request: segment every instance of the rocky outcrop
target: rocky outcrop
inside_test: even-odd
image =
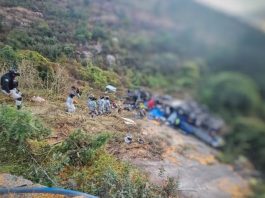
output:
[[[4,174],[0,174],[0,188],[23,187],[28,186],[26,187],[34,186],[34,185],[31,181],[27,180],[22,177],[18,177],[10,174],[2,173]]]
[[[42,21],[43,15],[43,14],[39,12],[35,12],[31,10],[21,7],[0,7],[0,15],[2,18],[2,24],[5,26],[9,27],[15,24],[16,25],[23,27],[27,27],[36,22],[41,21]]]

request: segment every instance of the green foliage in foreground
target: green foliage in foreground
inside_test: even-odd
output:
[[[12,144],[13,146],[18,147],[16,146],[21,146],[25,143],[27,139],[39,139],[49,135],[50,131],[46,128],[43,125],[38,119],[34,118],[34,117],[30,112],[22,111],[17,111],[15,108],[1,105],[0,108],[0,129],[1,137],[0,141],[3,142],[8,142]]]
[[[100,133],[96,135],[91,135],[80,130],[73,132],[69,137],[59,144],[49,145],[45,140],[49,134],[49,130],[45,128],[43,124],[32,116],[31,112],[19,111],[10,107],[4,106],[0,106],[0,172],[8,172],[17,175],[21,175],[28,179],[41,184],[49,186],[59,186],[89,193],[105,197],[178,197],[178,191],[177,193],[178,184],[174,179],[169,178],[159,187],[148,182],[146,175],[130,165],[117,159],[105,151],[104,146],[111,137],[110,133]]]
[[[70,135],[61,145],[59,148],[59,151],[64,154],[68,156],[69,160],[69,164],[75,166],[83,166],[89,164],[94,157],[98,150],[100,148],[106,143],[110,136],[109,134],[105,134],[103,133],[96,136],[87,135],[87,134],[79,130]]]

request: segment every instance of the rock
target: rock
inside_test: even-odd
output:
[[[83,51],[81,55],[81,58],[88,60],[91,60],[93,56],[93,54],[89,51]]]
[[[41,97],[37,96],[38,97],[34,96],[31,98],[32,103],[33,102],[40,103],[46,102],[44,101],[46,100]]]
[[[123,122],[127,125],[136,125],[135,121],[132,120],[132,119],[120,117],[125,121]]]
[[[31,181],[27,180],[22,177],[18,177],[13,175],[7,174],[3,173],[5,174],[0,174],[0,188],[2,187],[7,188],[16,187],[29,186],[33,186],[33,183]]]
[[[110,54],[106,56],[107,62],[109,66],[111,66],[115,64],[116,63],[116,59],[112,54],[111,56]]]
[[[119,43],[119,39],[117,37],[113,37],[112,40],[112,41],[114,44],[118,44]]]
[[[95,46],[94,44],[94,48],[99,55],[102,51],[102,44],[98,42]]]
[[[73,179],[68,179],[68,183],[70,189],[71,187],[73,189],[78,187],[76,186],[78,186],[76,181]]]
[[[3,16],[3,20],[2,24],[3,24],[8,27],[12,27],[12,24],[15,24],[22,27],[27,27],[34,23],[38,22],[43,21],[43,14],[39,12],[33,12],[32,10],[21,7],[1,7],[0,10],[0,15]]]

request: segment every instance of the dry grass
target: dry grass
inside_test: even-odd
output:
[[[77,112],[70,114],[65,111],[65,102],[63,99],[59,99],[53,102],[47,100],[45,103],[39,104],[27,101],[25,105],[25,109],[32,111],[35,115],[39,117],[51,128],[53,132],[48,141],[51,144],[55,144],[64,140],[74,131],[78,129],[81,129],[86,132],[92,134],[96,134],[102,132],[108,132],[113,135],[113,137],[107,146],[108,151],[121,159],[133,159],[137,158],[144,159],[160,159],[163,151],[161,144],[162,141],[158,138],[154,138],[143,134],[141,126],[139,123],[135,126],[126,125],[121,117],[130,117],[134,116],[134,113],[125,111],[121,114],[118,114],[116,109],[109,115],[98,116],[94,118],[90,117],[87,110],[85,97],[78,100],[77,108]],[[123,141],[127,133],[131,133],[133,137],[133,143],[128,145]],[[139,144],[137,140],[138,138],[142,138],[145,142],[144,144]]]

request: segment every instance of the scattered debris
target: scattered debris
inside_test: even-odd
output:
[[[132,135],[131,134],[127,134],[125,138],[124,139],[125,143],[130,144],[132,143]]]
[[[142,138],[138,138],[138,143],[140,144],[144,144],[144,140]]]
[[[107,85],[106,87],[106,91],[109,92],[116,92],[117,90],[117,88],[111,85]]]
[[[123,119],[125,124],[128,125],[136,125],[136,122],[130,119],[126,118],[121,117],[123,118],[121,119]]]
[[[46,100],[43,98],[39,96],[35,97],[37,96],[33,96],[31,99],[32,102],[41,103],[45,102]]]

